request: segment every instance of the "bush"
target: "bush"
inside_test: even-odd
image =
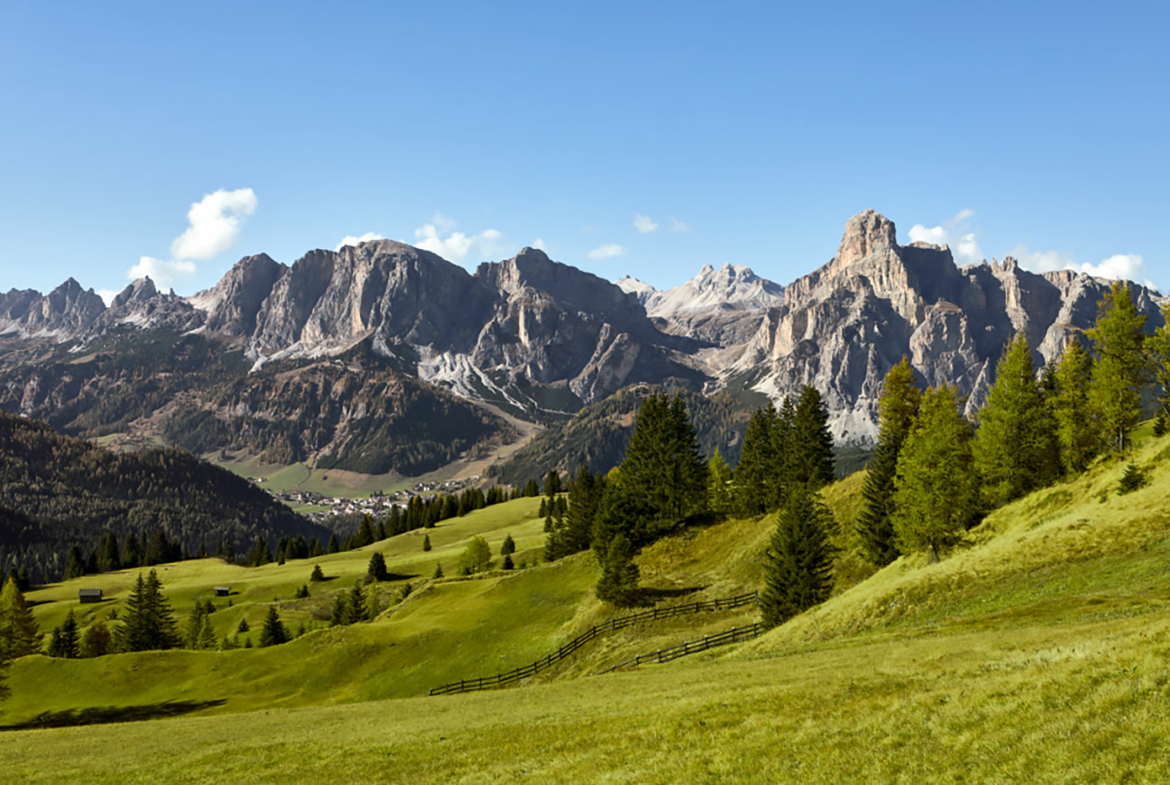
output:
[[[1143,487],[1148,483],[1148,479],[1145,474],[1132,460],[1127,466],[1119,483],[1118,494],[1123,495],[1133,492]]]

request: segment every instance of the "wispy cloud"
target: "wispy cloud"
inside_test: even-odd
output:
[[[336,246],[334,251],[340,251],[343,247],[350,246],[355,246],[365,242],[385,239],[382,235],[372,232],[368,232],[360,236],[346,235]]]
[[[928,227],[917,223],[910,229],[908,234],[912,242],[923,242],[935,245],[948,245],[957,264],[979,263],[984,257],[975,231],[969,231],[969,221],[975,214],[974,209],[964,208],[954,215],[943,225]]]
[[[1010,255],[1018,260],[1023,268],[1036,272],[1048,272],[1060,270],[1071,270],[1093,276],[1107,279],[1136,281],[1150,288],[1159,289],[1157,285],[1146,277],[1146,271],[1143,256],[1135,254],[1115,254],[1096,264],[1076,262],[1070,254],[1054,250],[1040,252],[1032,251],[1021,245],[1016,247]]]
[[[690,233],[692,230],[688,224],[672,216],[670,230],[677,233]]]
[[[143,256],[138,263],[129,269],[127,275],[129,279],[134,280],[144,277],[150,277],[158,289],[163,290],[169,289],[178,281],[191,278],[197,273],[196,263],[186,260],[164,260]]]
[[[588,258],[597,260],[611,258],[623,255],[627,251],[624,247],[618,244],[608,244],[593,249],[588,252]]]
[[[653,221],[650,217],[640,214],[636,214],[633,220],[633,226],[641,233],[651,233],[659,228],[659,224]]]
[[[486,258],[504,251],[507,246],[502,242],[504,234],[494,229],[488,229],[472,236],[453,229],[458,225],[453,219],[436,212],[432,220],[415,230],[415,246],[432,252],[452,262],[462,263],[474,247],[481,256]]]

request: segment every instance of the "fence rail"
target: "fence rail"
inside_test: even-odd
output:
[[[733,627],[728,631],[693,641],[689,641],[674,647],[635,657],[599,672],[593,675],[600,675],[626,667],[640,665],[644,663],[664,663],[691,654],[699,653],[715,647],[736,643],[759,636],[766,629],[762,623],[758,622],[746,627]]]
[[[753,604],[759,605],[758,591],[732,597],[696,602],[685,605],[656,608],[613,619],[600,625],[595,625],[586,632],[545,657],[527,666],[491,676],[454,682],[429,690],[430,696],[470,692],[505,687],[537,674],[570,655],[602,633],[619,630],[644,621],[669,619],[678,616],[709,611],[729,610]]]

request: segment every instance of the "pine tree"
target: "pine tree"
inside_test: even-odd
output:
[[[538,513],[538,517],[545,517],[549,516],[548,505],[546,499],[542,497],[540,503]]]
[[[331,554],[338,553],[340,550],[339,544],[335,533],[331,533],[327,548],[326,550],[327,554]]]
[[[236,632],[239,634],[246,633],[250,631],[250,626],[245,618],[241,618],[240,622],[238,623]]]
[[[828,409],[819,392],[814,387],[806,385],[802,389],[786,444],[782,463],[784,478],[787,485],[804,485],[813,490],[817,490],[833,481],[835,466],[833,451],[833,440],[828,427]],[[777,490],[777,503],[780,494],[788,492],[786,488],[780,486]]]
[[[119,651],[141,651],[170,649],[178,645],[179,639],[173,614],[169,604],[161,592],[161,584],[155,570],[151,570],[145,581],[140,573],[126,605],[123,622],[117,633],[117,647]]]
[[[583,462],[574,481],[569,488],[567,508],[560,546],[560,555],[568,555],[586,550],[590,547],[593,527],[600,507],[604,484],[603,478],[592,474],[587,464]]]
[[[764,592],[760,595],[764,625],[773,627],[826,600],[832,590],[832,549],[827,535],[832,523],[830,514],[816,494],[803,484],[794,484],[778,514],[767,557]]]
[[[347,610],[346,621],[345,623],[350,624],[369,620],[367,608],[366,596],[359,581],[350,592],[346,606]]]
[[[423,536],[424,538],[422,550],[425,552],[428,552],[432,550],[431,540],[430,542],[429,534]]]
[[[368,574],[375,582],[387,580],[389,576],[384,557],[380,552],[374,552],[371,556],[368,566]]]
[[[595,589],[596,596],[604,602],[608,602],[620,607],[628,607],[636,604],[638,594],[639,570],[633,560],[634,550],[628,539],[619,532],[610,540],[602,562],[602,575]]]
[[[1095,327],[1088,331],[1096,356],[1089,391],[1090,405],[1100,415],[1108,447],[1118,453],[1128,445],[1128,435],[1140,418],[1142,388],[1149,376],[1149,361],[1144,349],[1144,330],[1146,316],[1136,309],[1128,284],[1117,281],[1099,304],[1099,313]]]
[[[1152,370],[1158,408],[1155,425],[1155,436],[1162,436],[1165,432],[1167,419],[1170,415],[1170,305],[1162,305],[1161,314],[1163,322],[1145,342],[1149,363]],[[1160,429],[1161,433],[1156,432]]]
[[[445,577],[442,569],[441,562],[437,562],[432,578],[436,580]]]
[[[545,494],[551,502],[561,490],[561,485],[559,473],[554,469],[549,471],[546,477],[544,488]]]
[[[347,598],[343,592],[339,592],[335,597],[331,612],[330,626],[334,626],[348,624],[349,615]]]
[[[858,519],[857,529],[862,546],[870,560],[880,567],[895,561],[898,555],[893,526],[890,518],[898,455],[916,417],[921,400],[921,393],[917,385],[908,358],[904,356],[900,363],[892,367],[885,377],[879,407],[879,431],[877,447],[868,467],[863,493],[863,506]]]
[[[514,563],[511,554],[506,554],[503,559],[502,566],[502,570],[514,570]]]
[[[1059,452],[1055,424],[1037,379],[1031,351],[1025,336],[1021,332],[1005,349],[997,366],[995,383],[990,388],[986,405],[979,412],[979,425],[973,447],[977,470],[981,475],[986,502],[993,507],[1004,504],[1052,482],[1059,473]]]
[[[772,432],[776,424],[776,414],[773,405],[769,404],[754,411],[748,423],[738,463],[733,475],[734,486],[732,502],[736,515],[745,518],[754,517],[766,513],[773,497],[774,474],[776,463]]]
[[[192,609],[188,617],[185,632],[185,644],[187,648],[195,650],[200,649],[201,637],[206,616],[206,612],[204,608],[201,604],[197,603]]]
[[[975,520],[979,509],[979,483],[971,447],[971,427],[957,409],[957,395],[954,387],[929,388],[924,395],[918,417],[903,445],[897,464],[892,521],[900,550],[904,553],[929,549],[933,560],[937,561],[939,549],[954,543],[962,531]]]
[[[723,459],[717,447],[708,462],[707,481],[708,505],[711,512],[718,516],[726,516],[731,512],[732,470]]]
[[[319,564],[315,564],[310,577],[310,582],[322,582],[326,579]]]
[[[1090,405],[1089,392],[1092,376],[1092,358],[1075,335],[1066,345],[1056,370],[1057,390],[1052,405],[1057,427],[1057,440],[1060,448],[1061,460],[1065,473],[1072,475],[1085,471],[1100,445],[1098,417]]]
[[[372,517],[367,513],[363,518],[359,528],[355,542],[355,547],[364,547],[371,544],[376,541],[376,537],[374,529]]]
[[[98,616],[91,621],[81,639],[80,656],[84,658],[90,658],[102,656],[110,653],[112,649],[112,637],[107,624],[102,617]]]
[[[213,624],[209,616],[204,614],[203,621],[198,640],[198,648],[202,650],[213,650],[216,645],[216,638]]]
[[[515,553],[516,548],[514,540],[511,534],[507,534],[500,547],[499,552],[502,555],[509,555]]]
[[[270,605],[260,633],[259,644],[261,648],[282,644],[289,640],[287,632],[279,617],[277,609],[274,605]]]
[[[16,578],[10,575],[0,594],[0,663],[8,662],[17,658],[39,652],[41,648],[42,635],[20,589]]]
[[[80,638],[74,610],[70,609],[65,619],[60,626],[53,630],[47,652],[49,657],[75,659],[80,657]]]

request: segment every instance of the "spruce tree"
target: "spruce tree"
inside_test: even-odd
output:
[[[425,534],[422,549],[424,552],[428,552],[432,550],[432,545],[428,534]]]
[[[442,568],[441,562],[437,562],[436,567],[432,576],[433,579],[439,579],[444,577],[443,569]]]
[[[331,533],[326,552],[328,554],[338,553],[340,550],[339,544],[335,533]]]
[[[1052,403],[1063,470],[1071,476],[1085,471],[1100,446],[1100,429],[1097,414],[1090,404],[1089,393],[1092,375],[1092,359],[1078,338],[1073,336],[1065,347],[1056,369],[1057,391]]]
[[[962,531],[975,521],[979,508],[979,482],[971,446],[971,427],[958,410],[957,393],[953,387],[929,388],[924,395],[918,416],[904,443],[897,464],[892,520],[900,551],[904,553],[927,550],[937,562],[939,549],[954,543]]]
[[[831,516],[817,495],[804,484],[793,484],[777,517],[777,522],[766,557],[765,586],[760,598],[764,625],[771,628],[828,599],[832,589],[832,550],[828,533],[832,525]]]
[[[516,548],[514,539],[510,533],[507,534],[500,547],[499,552],[502,555],[509,555],[515,553]]]
[[[791,429],[785,442],[785,453],[782,460],[784,485],[804,485],[813,490],[817,490],[833,481],[835,466],[832,437],[828,427],[828,407],[815,387],[806,385],[802,389],[800,397],[797,403]],[[788,490],[782,486],[777,488],[776,502]]]
[[[250,626],[245,618],[241,618],[240,622],[238,623],[236,632],[239,634],[246,633],[250,631]]]
[[[369,620],[365,593],[360,582],[356,582],[350,593],[346,605],[347,614],[345,623],[350,624]]]
[[[776,463],[772,432],[776,422],[775,410],[770,402],[765,406],[754,411],[748,423],[738,463],[733,474],[734,485],[732,503],[737,516],[747,518],[762,515],[768,510],[773,494],[773,482]]]
[[[1095,327],[1087,332],[1096,355],[1089,392],[1090,404],[1100,415],[1108,448],[1118,453],[1127,447],[1129,433],[1140,419],[1142,388],[1149,376],[1149,361],[1144,349],[1144,330],[1146,316],[1136,309],[1128,284],[1117,281],[1099,304],[1099,313]]]
[[[347,624],[349,615],[347,598],[344,592],[339,592],[335,597],[332,607],[331,613],[330,626],[337,626]]]
[[[274,605],[270,605],[260,633],[259,644],[261,648],[282,644],[288,641],[288,634],[279,617],[278,611]]]
[[[899,556],[893,527],[890,519],[898,456],[916,417],[921,400],[921,395],[908,359],[905,355],[900,362],[892,367],[885,377],[879,407],[879,432],[876,450],[868,465],[863,494],[863,504],[858,520],[857,529],[862,546],[870,560],[880,567],[894,561]]]
[[[986,502],[993,507],[1004,504],[1052,482],[1059,473],[1059,452],[1055,423],[1038,382],[1030,348],[1024,335],[1020,333],[1005,349],[997,366],[995,383],[990,388],[986,405],[978,412],[979,423],[973,447],[977,470],[981,476]]]
[[[368,514],[364,515],[355,540],[355,547],[364,547],[371,544],[376,541],[376,537],[371,516]]]
[[[39,652],[41,648],[42,635],[39,630],[37,623],[18,585],[16,577],[10,575],[0,594],[0,663]]]
[[[198,648],[202,650],[213,650],[216,645],[216,638],[213,624],[209,616],[204,614],[203,621],[198,640]]]
[[[47,652],[49,657],[75,659],[80,657],[80,638],[74,610],[70,609],[65,619],[60,626],[53,630]]]
[[[718,516],[725,516],[731,513],[732,471],[722,457],[717,447],[707,465],[707,482],[708,506],[711,512]]]
[[[103,656],[110,653],[112,649],[112,637],[107,624],[102,617],[98,616],[91,621],[81,638],[80,655],[84,658],[89,658]]]
[[[514,570],[514,563],[511,554],[505,554],[502,564],[502,570]]]
[[[146,580],[139,573],[135,586],[127,600],[122,624],[117,633],[117,650],[127,652],[171,649],[178,645],[180,640],[171,608],[161,591],[161,584],[155,570],[151,570]]]
[[[310,577],[310,582],[322,582],[326,579],[319,564],[315,564]]]
[[[556,495],[561,492],[561,485],[559,473],[554,469],[549,471],[544,484],[545,495],[547,496],[550,502],[555,499]]]
[[[388,580],[389,575],[383,555],[379,552],[374,552],[369,561],[367,574],[376,582]]]
[[[1155,428],[1162,431],[1154,434],[1159,437],[1165,433],[1167,419],[1170,415],[1170,305],[1162,305],[1161,314],[1163,322],[1145,342],[1149,364],[1152,370],[1155,387],[1154,391],[1158,405]]]
[[[633,560],[634,548],[624,534],[618,533],[609,542],[602,564],[602,575],[595,589],[596,596],[604,602],[608,602],[620,607],[628,607],[636,604],[638,593],[639,570]]]
[[[201,636],[206,616],[206,612],[203,606],[197,603],[192,609],[188,617],[184,636],[186,648],[196,650],[200,648],[201,640]]]

